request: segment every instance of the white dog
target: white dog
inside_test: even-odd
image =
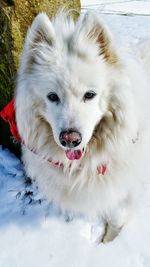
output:
[[[27,34],[19,70],[16,95],[16,113],[17,125],[22,141],[23,160],[27,174],[38,182],[39,186],[49,200],[53,200],[63,209],[84,215],[90,220],[94,220],[101,216],[107,225],[103,238],[104,242],[112,240],[118,233],[135,209],[140,198],[140,191],[145,180],[149,175],[150,138],[149,133],[149,126],[150,110],[149,106],[150,94],[148,71],[150,71],[150,50],[142,50],[137,53],[138,59],[131,52],[125,53],[120,49],[120,45],[114,41],[108,29],[96,13],[90,12],[80,17],[76,23],[64,14],[60,13],[52,21],[43,13],[37,16]]]

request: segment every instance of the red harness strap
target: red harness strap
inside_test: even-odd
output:
[[[12,134],[18,142],[20,142],[22,141],[18,131],[16,123],[15,106],[15,98],[13,98],[4,108],[0,113],[0,115],[3,119],[5,121],[10,124],[10,130]],[[104,175],[106,171],[107,167],[106,164],[103,164],[99,167],[97,167],[97,174],[100,175],[100,174]],[[64,164],[58,161],[56,162],[51,159],[46,160],[53,165],[60,168],[64,168]],[[31,150],[33,152],[36,154],[35,152]]]
[[[14,97],[4,108],[0,113],[0,115],[3,119],[5,121],[10,124],[10,130],[12,134],[15,138],[17,141],[21,142],[21,139],[17,129],[15,114],[15,102]]]

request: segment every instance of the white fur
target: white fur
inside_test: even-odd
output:
[[[40,188],[49,200],[55,200],[63,209],[82,214],[92,220],[100,216],[110,225],[105,234],[103,241],[111,240],[125,223],[136,208],[144,181],[149,178],[150,171],[149,162],[150,151],[149,124],[150,113],[149,102],[149,82],[148,71],[150,71],[150,53],[147,48],[144,55],[144,45],[142,45],[142,51],[133,56],[132,51],[121,51],[119,44],[115,42],[104,22],[100,20],[97,14],[89,13],[80,18],[76,24],[72,19],[67,19],[65,14],[60,13],[51,22],[44,13],[37,16],[28,32],[21,61],[18,77],[16,96],[16,112],[18,129],[24,143],[22,147],[25,170],[30,177],[37,180]],[[64,149],[59,140],[59,134],[63,128],[77,128],[82,134],[82,141],[78,148],[85,148],[85,154],[81,160],[72,162],[71,168],[69,168],[70,162],[65,155]],[[50,91],[58,94],[61,101],[58,105],[49,101],[46,96]],[[84,102],[83,95],[90,90],[94,90],[97,94],[94,99]],[[97,175],[96,168],[104,163],[108,166],[105,175]],[[49,158],[61,162],[65,165],[64,169],[58,168],[47,162]],[[33,148],[37,153],[30,152]]]

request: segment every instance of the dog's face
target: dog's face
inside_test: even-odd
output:
[[[116,64],[117,58],[112,46],[108,32],[101,24],[97,17],[94,17],[95,14],[87,14],[74,25],[72,21],[67,22],[62,16],[51,23],[45,14],[41,14],[35,20],[28,33],[26,41],[20,73],[27,78],[26,86],[30,96],[32,91],[32,96],[36,103],[39,101],[38,108],[39,117],[42,117],[51,126],[55,142],[66,152],[66,156],[70,159],[80,159],[91,137],[96,126],[103,116],[107,109],[107,99],[109,83],[109,65]]]
[[[55,73],[53,79],[55,80],[49,84],[54,84],[54,88],[50,86],[49,91],[50,92],[46,92],[45,99],[45,108],[44,115],[49,123],[51,124],[56,142],[63,147],[70,148],[77,147],[84,147],[90,139],[92,132],[101,115],[101,111],[99,105],[99,93],[95,84],[88,85],[80,79],[80,83],[79,80],[80,73],[73,74],[73,70],[68,70],[66,65],[63,72],[60,76]],[[79,66],[78,61],[76,66]],[[66,142],[65,139],[65,133],[66,135]],[[60,72],[58,67],[58,73]],[[71,142],[71,139],[75,139]],[[88,74],[90,75],[90,71]]]
[[[67,50],[66,54],[62,55],[59,62],[54,62],[55,66],[49,64],[50,71],[47,75],[47,71],[43,72],[42,76],[45,81],[41,84],[37,76],[37,84],[40,84],[37,94],[41,91],[40,87],[43,86],[40,98],[43,100],[44,106],[42,113],[47,122],[51,125],[55,141],[60,146],[66,151],[66,154],[69,159],[80,158],[84,150],[92,135],[94,129],[104,113],[106,108],[105,103],[103,103],[103,98],[104,90],[106,87],[105,73],[100,63],[92,62],[85,61],[75,53],[70,55]],[[101,78],[98,70],[101,70]]]

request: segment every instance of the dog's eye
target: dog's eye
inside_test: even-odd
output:
[[[97,94],[93,91],[89,91],[85,93],[83,98],[84,100],[84,101],[93,99],[96,95]]]
[[[48,99],[52,102],[57,102],[57,104],[60,100],[57,94],[55,93],[49,93],[47,96]]]

